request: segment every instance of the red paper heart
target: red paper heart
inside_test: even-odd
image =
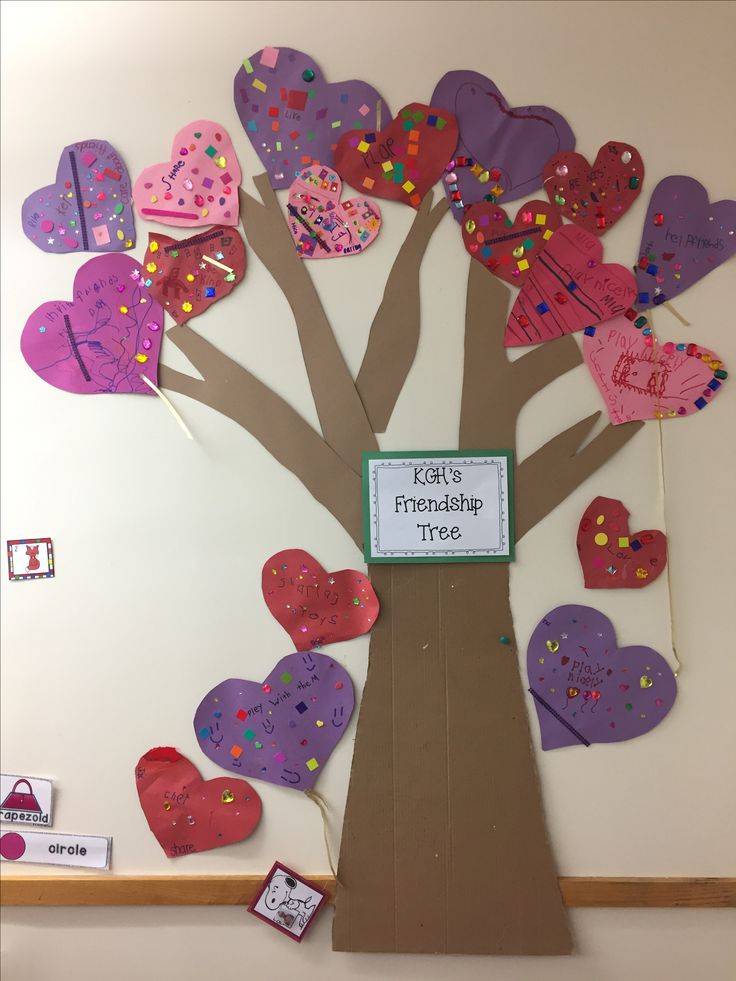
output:
[[[456,118],[447,111],[418,103],[411,103],[403,108],[384,130],[363,129],[346,132],[340,139],[335,150],[335,166],[343,179],[361,192],[368,191],[380,198],[399,201],[417,209],[428,191],[440,178],[458,143],[458,130]]]
[[[267,560],[262,570],[262,590],[265,601],[271,613],[291,637],[297,651],[306,651],[329,644],[352,639],[370,631],[379,613],[379,601],[367,576],[357,570],[345,570],[329,573],[308,553],[299,549],[289,549],[277,553]]]
[[[347,257],[364,251],[378,235],[381,225],[381,213],[375,202],[361,198],[341,200],[342,182],[335,171],[316,163],[299,173],[290,187],[287,206],[289,227],[299,256],[306,259],[319,259]]]
[[[211,849],[243,840],[251,835],[260,820],[262,807],[259,795],[245,780],[228,777],[204,781],[192,763],[171,747],[158,747],[143,755],[136,766],[136,781],[140,802],[150,828],[169,858]]]
[[[520,207],[513,223],[505,211],[492,202],[480,202],[465,209],[463,227],[463,241],[468,252],[498,277],[516,286],[521,286],[536,258],[562,222],[556,210],[546,202],[532,199]]]
[[[506,346],[524,346],[554,339],[617,316],[630,308],[635,299],[636,291],[633,273],[621,265],[602,263],[603,250],[599,240],[581,227],[562,225],[549,241],[533,266],[515,302],[508,320],[504,342]]]
[[[666,534],[657,530],[629,531],[629,513],[621,501],[599,496],[588,506],[581,519],[577,536],[577,547],[586,588],[641,588],[653,582],[664,570],[667,560]]]
[[[147,278],[151,281],[150,291],[177,323],[183,323],[203,312],[218,300],[228,295],[243,278],[246,265],[245,246],[237,230],[231,227],[217,226],[201,234],[177,241],[169,236],[150,233],[147,251],[143,263]]]
[[[637,148],[625,143],[610,141],[600,148],[592,167],[581,153],[561,152],[550,159],[544,169],[544,186],[551,203],[558,206],[562,215],[596,235],[601,236],[620,219],[634,202],[641,191],[644,174],[643,162]]]

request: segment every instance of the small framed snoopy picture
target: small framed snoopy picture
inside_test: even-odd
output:
[[[247,910],[296,941],[301,942],[306,932],[313,922],[317,914],[328,898],[328,894],[284,865],[277,862],[273,866]]]
[[[55,577],[53,547],[51,538],[34,538],[34,539],[7,540],[7,549],[9,576],[11,581],[46,578],[51,578]]]

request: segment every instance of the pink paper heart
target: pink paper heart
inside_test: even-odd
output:
[[[179,227],[191,227],[216,224],[237,226],[239,218],[238,188],[241,180],[241,172],[234,148],[227,132],[220,124],[205,120],[197,120],[182,128],[172,140],[171,160],[144,168],[133,186],[133,199],[138,212],[148,220]]]
[[[715,352],[692,343],[658,342],[644,315],[638,315],[633,322],[627,316],[619,316],[598,327],[586,329],[583,346],[585,361],[604,399],[612,423],[616,425],[633,420],[682,417],[698,412],[710,403],[728,375]]]
[[[316,163],[299,173],[290,188],[287,207],[289,227],[299,255],[303,258],[317,259],[350,256],[365,250],[377,236],[381,225],[381,212],[376,202],[360,197],[341,201],[342,181],[335,171]]]

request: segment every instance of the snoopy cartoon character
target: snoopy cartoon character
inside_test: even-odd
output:
[[[279,873],[274,875],[270,882],[264,897],[264,901],[267,908],[274,913],[274,921],[290,929],[296,924],[303,930],[315,909],[315,905],[311,893],[303,900],[292,898],[292,891],[297,888],[298,883],[292,876]]]

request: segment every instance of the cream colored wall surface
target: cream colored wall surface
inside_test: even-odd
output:
[[[114,873],[257,873],[278,858],[309,874],[328,871],[319,817],[309,800],[268,784],[259,785],[265,820],[248,842],[170,863],[150,834],[138,806],[132,771],[140,754],[155,744],[175,744],[209,777],[221,774],[198,751],[191,724],[194,708],[213,683],[241,672],[258,679],[290,646],[260,599],[260,565],[280,547],[302,546],[336,569],[360,564],[362,558],[325,510],[242,429],[199,403],[174,397],[197,439],[190,444],[154,398],[78,398],[45,385],[27,367],[18,349],[22,325],[39,302],[68,296],[81,256],[42,255],[22,234],[19,217],[22,198],[53,178],[59,151],[68,142],[98,136],[115,143],[134,178],[145,165],[166,158],[174,132],[191,119],[212,117],[230,130],[249,188],[259,165],[232,105],[232,78],[243,57],[266,45],[296,46],[313,54],[330,80],[361,76],[380,88],[394,110],[410,100],[427,101],[445,70],[469,67],[491,76],[514,106],[544,102],[564,113],[589,159],[608,138],[638,145],[646,163],[646,191],[605,241],[606,259],[633,264],[650,190],[671,172],[696,176],[715,199],[736,195],[734,125],[736,6],[731,3],[467,3],[183,3],[4,3],[2,9],[2,354],[3,460],[2,539],[51,535],[56,549],[57,577],[51,581],[3,584],[2,769],[54,777],[58,791],[55,830],[112,835]],[[733,875],[736,871],[733,837],[736,661],[733,651],[736,381],[729,382],[707,413],[663,425],[667,494],[663,511],[654,423],[522,541],[512,575],[514,622],[522,649],[539,617],[562,602],[594,604],[614,620],[621,644],[651,644],[673,662],[666,578],[641,591],[584,591],[573,543],[579,515],[597,493],[624,499],[635,526],[668,528],[676,640],[683,666],[676,708],[652,734],[625,744],[542,753],[532,718],[548,821],[562,875]],[[731,911],[573,910],[577,951],[570,959],[428,958],[334,954],[330,950],[330,911],[300,947],[234,907],[147,909],[6,909],[2,937],[3,980],[19,981],[297,976],[310,979],[495,978],[522,981],[727,980],[736,968],[736,925]],[[382,449],[448,448],[457,438],[467,257],[449,216],[435,234],[422,267],[423,322],[420,349]],[[290,310],[251,250],[246,284],[195,324],[197,329],[282,394],[313,424],[316,420]],[[351,369],[357,370],[391,262],[411,221],[408,209],[386,202],[384,230],[366,256],[343,263],[315,263],[310,268]],[[654,316],[659,338],[694,340],[713,347],[729,368],[736,365],[734,261],[686,292],[676,306],[693,325],[685,330],[667,310]],[[601,403],[587,372],[581,367],[537,396],[524,410],[518,438],[521,457]],[[355,721],[318,783],[333,809],[332,838],[338,839],[355,731]],[[330,649],[361,687],[366,674],[366,639]],[[136,256],[142,258],[150,226],[138,218]],[[166,345],[163,361],[186,371],[185,359]],[[48,870],[21,865],[15,874]]]

